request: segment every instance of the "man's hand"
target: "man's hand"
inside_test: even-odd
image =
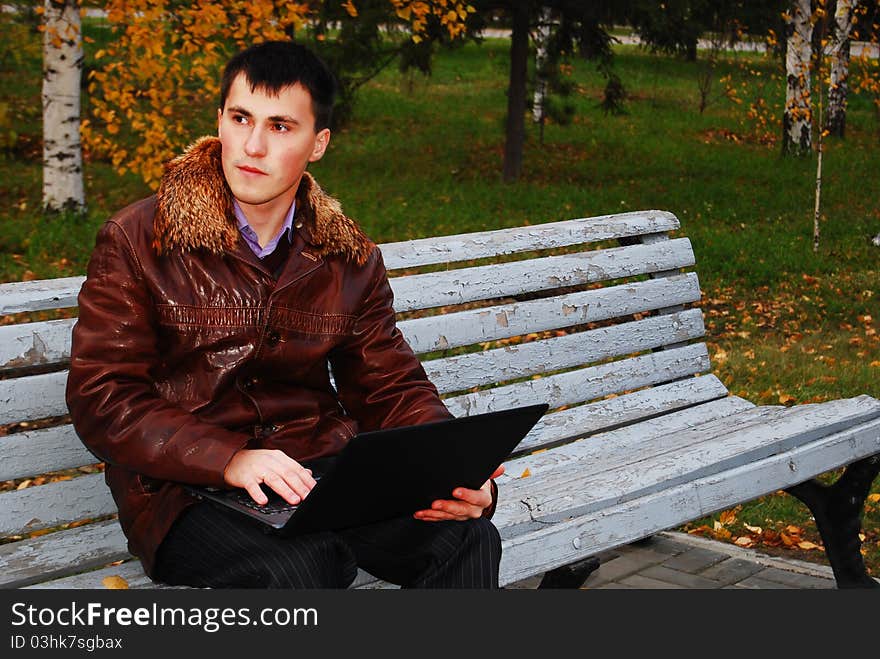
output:
[[[259,449],[242,449],[235,454],[225,468],[224,479],[228,485],[246,489],[255,502],[261,505],[267,503],[268,499],[259,487],[263,482],[291,504],[297,504],[306,497],[316,483],[311,471],[279,450]]]
[[[492,505],[491,485],[490,481],[504,473],[504,465],[499,465],[487,481],[477,490],[460,487],[453,489],[452,496],[456,498],[452,500],[437,500],[432,503],[431,509],[418,511],[413,515],[417,519],[428,521],[464,521],[468,519],[475,519],[481,517],[484,510]]]

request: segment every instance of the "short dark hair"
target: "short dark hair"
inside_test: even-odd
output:
[[[252,91],[259,89],[275,95],[286,87],[299,83],[308,90],[312,99],[312,108],[315,119],[315,131],[330,127],[333,104],[336,92],[336,81],[331,71],[318,56],[307,48],[292,41],[266,41],[252,46],[234,55],[225,66],[221,82],[220,109],[224,109],[229,90],[239,74],[244,74],[250,84]]]

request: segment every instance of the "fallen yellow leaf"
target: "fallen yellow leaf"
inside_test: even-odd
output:
[[[752,526],[748,524],[744,524],[744,527],[754,534],[760,535],[763,531],[762,527],[756,526]]]
[[[750,547],[754,545],[754,541],[751,537],[747,536],[740,536],[735,540],[734,544],[743,547]]]
[[[873,493],[868,495],[868,500],[875,503],[880,502],[880,493]]]
[[[802,549],[806,550],[819,549],[819,546],[809,541],[802,541],[797,543],[797,546]]]
[[[102,579],[102,583],[106,589],[128,589],[129,585],[127,581],[121,577],[117,575],[112,575]]]
[[[722,512],[719,517],[721,524],[726,525],[730,524],[736,520],[736,510],[728,510]]]
[[[530,476],[531,474],[530,470],[531,469],[527,468],[521,473],[520,478],[526,478]]]
[[[796,398],[788,394],[779,394],[779,402],[784,405],[792,404],[796,402]]]
[[[796,535],[801,534],[802,530],[798,527],[793,525],[789,525],[786,527],[786,531],[790,534]]]

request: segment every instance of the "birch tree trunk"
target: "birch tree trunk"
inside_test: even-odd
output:
[[[850,52],[850,37],[853,21],[854,10],[859,0],[837,0],[835,15],[834,33],[831,45],[831,65],[827,117],[825,126],[831,136],[844,137],[848,88],[847,80],[849,72]]]
[[[551,33],[551,10],[544,6],[541,10],[535,34],[536,53],[535,58],[535,88],[533,98],[533,106],[532,110],[534,123],[543,123],[545,115],[544,106],[548,81],[546,69],[547,65],[549,40]]]
[[[786,74],[787,78],[786,99],[783,117],[783,141],[782,150],[784,154],[805,155],[811,153],[812,143],[812,124],[810,83],[811,43],[813,27],[811,20],[811,0],[793,0],[786,18],[787,47],[786,52]]]
[[[85,206],[80,135],[80,89],[83,61],[82,38],[79,0],[44,0],[43,67],[42,99],[43,119],[43,207],[51,211],[69,210],[83,211]]]

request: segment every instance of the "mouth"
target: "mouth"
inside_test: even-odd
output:
[[[257,168],[245,165],[236,165],[237,169],[242,172],[249,174],[262,175],[267,175],[267,173]]]

